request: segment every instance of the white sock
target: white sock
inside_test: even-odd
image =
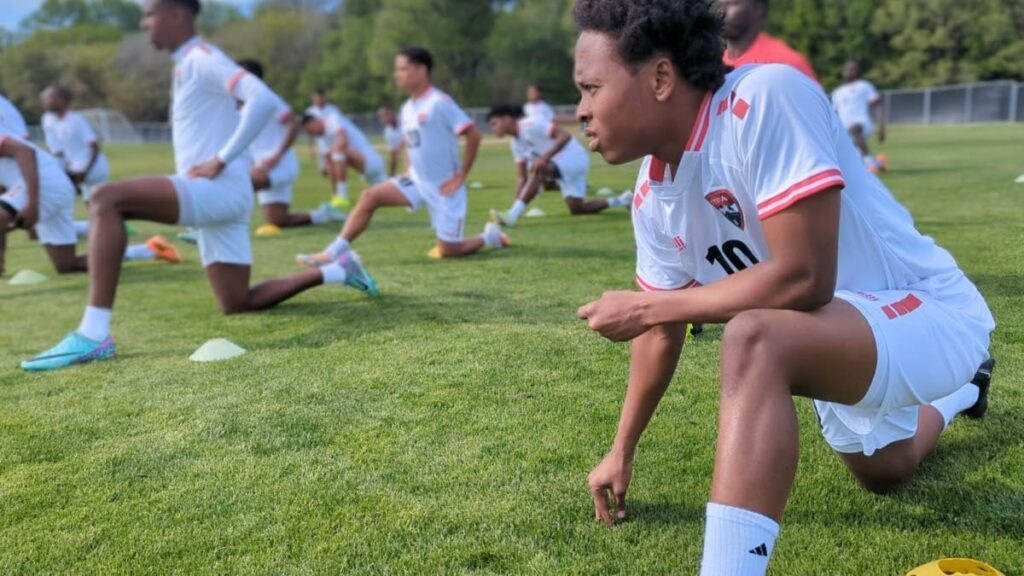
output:
[[[514,224],[525,211],[527,208],[527,204],[522,201],[517,199],[505,216],[506,223]]]
[[[970,383],[963,386],[955,392],[945,397],[939,399],[931,403],[934,408],[939,411],[943,418],[945,427],[949,425],[956,415],[973,406],[978,401],[980,390],[976,385]]]
[[[138,244],[136,245],[131,245],[126,248],[124,255],[124,260],[129,261],[152,260],[156,260],[156,253],[146,245]]]
[[[609,208],[614,208],[622,206],[624,204],[624,200],[617,196],[613,197],[610,197],[606,199],[607,204]]]
[[[343,284],[347,276],[347,274],[340,264],[335,262],[319,268],[323,276],[323,280],[324,284]]]
[[[313,224],[321,224],[325,223],[329,221],[329,217],[326,210],[320,209],[319,208],[309,212],[310,219]]]
[[[333,258],[338,258],[343,253],[348,250],[350,246],[349,241],[339,236],[335,238],[329,246],[324,250]]]
[[[73,223],[76,235],[76,236],[81,237],[88,236],[90,228],[90,222],[87,220],[75,220]]]
[[[344,198],[348,198],[348,190],[347,181],[340,181],[335,183],[335,195],[340,196]]]
[[[80,334],[89,339],[94,341],[101,342],[107,338],[110,334],[109,330],[112,314],[112,310],[90,306],[87,306],[78,330]]]
[[[773,520],[758,513],[730,506],[709,502],[706,511],[706,524],[701,576],[762,576],[766,574],[769,562],[779,530],[779,525]]]
[[[501,230],[495,225],[493,226],[485,226],[484,232],[480,236],[485,245],[492,247],[501,247]]]

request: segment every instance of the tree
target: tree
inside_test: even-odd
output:
[[[492,100],[522,101],[528,84],[540,84],[550,102],[573,102],[578,96],[572,77],[574,64],[572,50],[574,35],[559,18],[552,18],[552,14],[562,14],[571,2],[567,0],[525,0],[513,8],[499,13],[496,23],[488,41],[488,50],[493,71],[490,75],[490,96]]]
[[[142,14],[140,6],[129,0],[46,0],[39,8],[22,22],[22,27],[30,31],[45,29],[55,29],[84,24],[101,24],[113,26],[124,31],[138,30]]]
[[[132,121],[166,121],[169,108],[173,62],[166,54],[159,52],[152,47],[144,34],[136,34],[124,38],[111,60],[112,67],[118,72],[108,76],[107,87],[108,96],[106,106],[122,111]]]

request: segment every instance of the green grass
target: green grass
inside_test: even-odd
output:
[[[630,224],[623,210],[570,219],[557,195],[538,200],[549,217],[524,221],[512,231],[514,248],[458,261],[427,260],[432,238],[425,215],[385,210],[357,246],[385,293],[377,300],[331,286],[310,291],[270,312],[226,318],[219,315],[192,246],[183,265],[129,264],[123,272],[113,327],[121,349],[117,360],[46,374],[22,374],[16,363],[54,343],[78,323],[86,295],[86,277],[54,277],[41,249],[16,233],[9,244],[8,271],[33,268],[53,277],[40,287],[0,286],[0,573],[624,573],[697,573],[713,455],[720,328],[711,328],[687,349],[674,383],[640,446],[630,498],[631,521],[610,530],[595,524],[584,480],[612,439],[627,374],[628,348],[601,340],[574,318],[576,307],[608,290],[631,287],[634,255]],[[983,558],[1010,574],[1024,574],[1024,221],[1024,186],[1012,182],[1024,169],[1024,126],[955,128],[895,128],[886,147],[896,170],[885,178],[925,231],[951,250],[986,295],[999,323],[991,348],[999,360],[988,418],[954,423],[912,486],[893,497],[876,497],[858,487],[820,437],[809,403],[801,400],[801,464],[771,572],[778,575],[864,574],[895,575],[942,556]],[[512,196],[513,170],[506,145],[487,145],[472,178],[488,185],[471,193],[468,233],[482,228],[488,207],[506,207]],[[323,247],[336,230],[330,225],[254,239],[256,280],[291,272],[293,254]],[[171,171],[170,150],[158,146],[111,149],[111,162],[118,177]],[[201,365],[186,360],[196,347],[213,337],[227,337],[250,351],[230,362]],[[591,182],[621,190],[634,181],[635,167],[611,168],[596,160]],[[306,165],[296,205],[310,208],[325,198],[328,186]],[[169,227],[138,223],[141,234],[176,232]]]

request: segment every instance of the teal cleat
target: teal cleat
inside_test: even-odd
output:
[[[70,366],[113,357],[116,352],[116,346],[113,338],[108,336],[104,341],[99,342],[88,339],[77,332],[72,332],[54,347],[34,357],[21,363],[21,369],[28,371],[40,371],[53,370]]]
[[[366,270],[356,252],[350,249],[344,252],[337,260],[346,273],[345,285],[360,291],[372,297],[380,296],[380,292],[375,281]]]
[[[198,241],[197,230],[192,228],[189,228],[185,231],[177,234],[177,239],[183,242],[191,244],[197,244]]]

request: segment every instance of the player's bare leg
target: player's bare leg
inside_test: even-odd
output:
[[[308,270],[290,276],[269,280],[250,288],[251,267],[247,265],[215,263],[206,267],[207,276],[222,313],[228,315],[263,310],[274,306],[304,291],[324,283],[324,278],[321,270]]]
[[[466,256],[473,254],[484,248],[486,244],[482,236],[477,236],[458,242],[449,242],[438,240],[437,244],[438,254],[441,258],[450,258]]]
[[[312,224],[312,219],[309,213],[290,213],[288,204],[266,204],[261,206],[265,222],[281,228],[299,227]]]
[[[120,272],[127,242],[124,226],[125,219],[144,220],[167,224],[176,224],[179,218],[179,209],[177,193],[170,179],[163,177],[147,177],[120,182],[104,184],[93,190],[89,203],[91,227],[88,263],[90,280],[89,305],[98,308],[109,309],[113,307]]]
[[[347,219],[339,236],[348,242],[352,242],[366,230],[376,210],[383,207],[410,207],[409,202],[394,183],[387,181],[372,187],[361,194],[354,208]]]
[[[608,201],[602,199],[598,200],[585,200],[580,198],[569,197],[564,200],[571,215],[580,215],[598,213],[610,208]]]
[[[713,502],[756,512],[779,522],[794,480],[799,448],[798,425],[793,396],[798,395],[851,405],[861,400],[867,391],[875,371],[876,351],[874,337],[866,320],[852,305],[837,299],[821,309],[810,313],[779,310],[759,310],[741,313],[726,325],[722,343],[720,418],[711,498]]]
[[[862,157],[870,156],[870,151],[861,125],[856,125],[849,128],[849,133],[859,151],[861,152]]]
[[[86,255],[76,255],[76,245],[73,244],[69,245],[45,245],[46,251],[54,267],[58,274],[67,274],[87,271],[88,267],[88,259]]]

